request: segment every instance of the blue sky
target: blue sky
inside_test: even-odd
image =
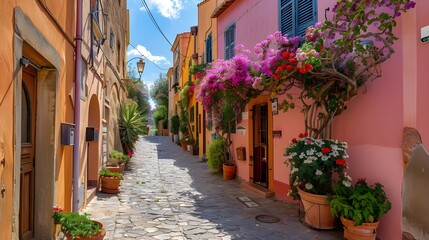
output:
[[[159,68],[149,61],[145,60],[146,63],[142,78],[145,83],[151,86],[155,80],[159,78],[160,73],[165,74],[170,66],[173,64],[172,59],[171,45],[167,42],[151,21],[149,16],[144,7],[142,0],[127,0],[128,8],[130,12],[130,43],[138,49],[144,55],[150,60],[160,67]],[[174,43],[176,34],[189,31],[191,26],[197,25],[197,5],[201,0],[145,0],[158,24],[170,42]],[[138,57],[141,55],[132,47],[128,45],[128,60],[134,57]],[[138,59],[129,62],[135,67]]]

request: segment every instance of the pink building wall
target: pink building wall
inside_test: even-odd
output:
[[[383,184],[386,192],[392,203],[392,209],[381,221],[378,235],[379,239],[401,239],[402,231],[402,210],[401,191],[403,174],[402,149],[402,135],[403,127],[408,126],[417,128],[421,135],[424,143],[429,143],[429,96],[427,92],[429,88],[429,70],[427,66],[429,58],[429,43],[425,44],[420,43],[420,28],[429,25],[429,20],[425,14],[429,8],[429,1],[417,0],[417,7],[402,15],[395,30],[396,35],[401,39],[394,44],[395,54],[388,61],[382,64],[382,77],[369,84],[365,92],[361,90],[357,96],[348,103],[348,109],[334,120],[333,138],[348,142],[349,146],[349,173],[356,182],[358,178],[366,178],[369,183],[379,182]],[[218,37],[218,58],[224,58],[224,41],[223,30],[236,20],[236,46],[241,43],[248,49],[253,50],[253,46],[278,29],[278,1],[262,1],[245,14],[248,9],[255,5],[255,0],[237,1],[218,17],[218,33],[223,34]],[[282,138],[274,140],[274,176],[276,196],[285,199],[285,194],[288,186],[289,168],[284,164],[285,158],[283,154],[284,148],[288,146],[290,139],[297,136],[304,129],[301,113],[296,109],[273,116],[273,130],[282,130]],[[234,134],[232,150],[240,146],[245,146],[249,157],[248,132],[244,135]],[[335,1],[318,1],[318,14],[319,20],[323,20],[325,15],[325,9],[330,6],[328,17],[332,15],[332,9]],[[248,161],[236,161],[238,169],[237,175],[249,182],[249,170]],[[243,120],[240,124],[248,129],[248,120]],[[284,97],[278,96],[280,103]]]

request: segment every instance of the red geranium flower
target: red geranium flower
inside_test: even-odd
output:
[[[325,154],[331,152],[331,149],[327,147],[323,148],[322,149],[322,153]]]
[[[302,134],[301,132],[299,135],[299,138],[303,138],[304,136],[303,132]]]
[[[283,59],[288,59],[290,55],[290,53],[288,52],[284,52],[282,56]]]
[[[308,136],[308,132],[306,132],[303,134],[305,138],[306,137]]]
[[[296,137],[295,139],[294,137],[292,140],[293,143],[296,143],[297,141]]]
[[[337,159],[336,162],[337,165],[346,166],[347,165],[345,160],[343,159]]]

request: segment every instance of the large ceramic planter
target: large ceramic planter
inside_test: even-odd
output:
[[[119,187],[121,179],[118,177],[112,177],[100,176],[101,186],[101,190],[99,191],[106,193],[111,193],[111,194],[120,192],[119,191]]]
[[[223,178],[227,180],[232,180],[234,177],[236,170],[236,166],[234,165],[229,165],[223,164]]]
[[[70,234],[66,233],[67,239],[82,240],[100,240],[104,239],[105,235],[106,235],[106,231],[102,223],[93,220],[93,222],[94,222],[101,227],[100,231],[95,235],[94,236],[82,237],[77,237],[73,238]]]
[[[341,217],[341,220],[344,226],[344,239],[351,240],[375,240],[376,238],[376,233],[379,223],[380,222],[370,223],[363,223],[362,225],[356,226],[354,221]]]
[[[301,199],[304,208],[305,214],[305,223],[314,228],[319,229],[331,229],[336,228],[335,219],[332,215],[330,210],[330,206],[327,200],[327,195],[318,195],[305,192],[298,188],[298,193]]]

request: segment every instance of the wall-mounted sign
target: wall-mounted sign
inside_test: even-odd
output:
[[[429,42],[429,26],[424,26],[426,27],[421,28],[421,41],[422,43]]]
[[[272,113],[273,115],[277,115],[278,113],[278,98],[274,98],[273,100],[272,98]]]
[[[236,132],[241,135],[245,135],[246,133],[246,128],[241,125],[236,128]]]
[[[273,138],[281,138],[282,136],[282,131],[280,130],[276,130],[274,131],[273,132]]]
[[[242,112],[242,120],[248,120],[248,112]]]

